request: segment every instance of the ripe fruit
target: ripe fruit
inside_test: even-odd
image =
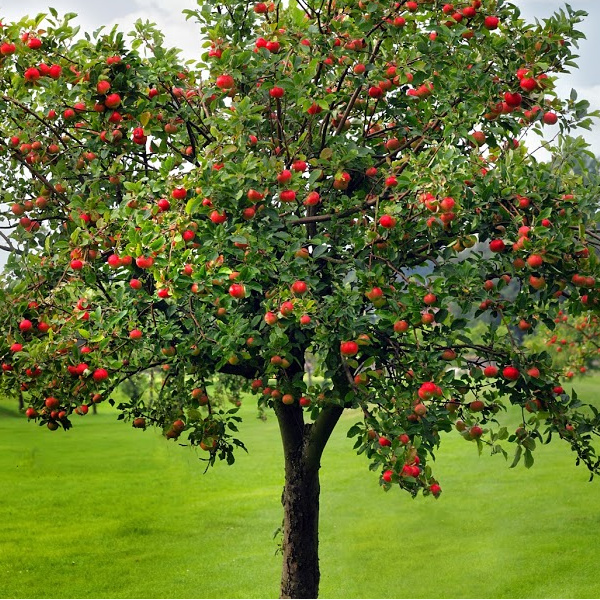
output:
[[[278,183],[282,185],[287,184],[292,178],[292,173],[289,169],[285,169],[279,173],[276,178]]]
[[[437,302],[437,298],[433,293],[429,293],[424,296],[423,301],[425,304],[429,306],[434,304]]]
[[[378,99],[382,97],[384,93],[383,89],[382,89],[378,86],[373,86],[368,89],[368,94],[371,98]]]
[[[520,87],[527,92],[531,92],[532,91],[537,87],[537,82],[534,78],[528,77],[530,78],[522,78],[520,81]]]
[[[488,29],[489,30],[493,30],[497,29],[499,22],[499,18],[495,16],[486,16],[484,20],[484,27]]]
[[[99,382],[104,380],[108,378],[109,375],[107,370],[103,368],[99,368],[94,371],[94,372],[92,376],[95,381]]]
[[[54,64],[50,67],[49,72],[49,76],[54,79],[58,79],[60,76],[62,71],[62,67],[59,65]]]
[[[281,399],[283,404],[290,405],[294,404],[294,398],[292,394],[284,394]]]
[[[138,290],[142,288],[142,283],[140,280],[136,279],[131,279],[129,283],[130,287],[135,290]]]
[[[536,277],[532,274],[529,278],[529,282],[532,287],[537,290],[540,290],[544,288],[546,284],[545,278],[543,277]]]
[[[240,299],[245,297],[246,293],[245,286],[241,284],[232,284],[229,288],[229,294],[234,298]]]
[[[280,192],[279,196],[281,201],[284,202],[294,202],[296,198],[296,192],[293,190],[285,190],[281,192]]]
[[[503,369],[502,373],[504,378],[509,380],[511,381],[515,381],[519,378],[520,374],[519,370],[516,368],[512,366],[508,366]]]
[[[490,251],[498,253],[504,251],[506,247],[504,241],[500,239],[495,239],[490,241],[489,245]]]
[[[384,294],[381,288],[377,287],[373,287],[373,288],[365,293],[366,297],[373,302],[374,302],[383,298]]]
[[[441,487],[436,483],[435,483],[431,485],[429,489],[433,496],[438,497],[441,493]]]
[[[132,339],[140,339],[142,336],[143,335],[141,330],[137,329],[134,329],[129,332],[129,337]]]
[[[266,313],[264,318],[265,322],[269,325],[274,325],[278,320],[278,318],[276,314],[270,311]]]
[[[408,330],[409,326],[409,323],[405,320],[399,320],[394,323],[393,328],[396,333],[402,333]]]
[[[441,354],[441,358],[444,360],[451,361],[456,359],[457,355],[456,351],[455,350],[449,348],[444,350]]]
[[[281,304],[280,309],[281,314],[285,317],[290,316],[293,312],[294,308],[294,304],[290,301],[286,301]]]
[[[311,323],[311,317],[308,315],[302,315],[300,318],[300,323],[305,326]]]
[[[121,103],[121,98],[119,94],[115,93],[114,93],[107,96],[104,101],[105,106],[112,109],[117,108]]]
[[[507,91],[504,95],[504,101],[508,107],[513,109],[519,107],[522,103],[522,97],[520,93],[516,92],[512,93]]]
[[[157,205],[160,211],[160,212],[164,212],[170,209],[170,203],[167,199],[163,198],[158,200]]]
[[[499,370],[496,366],[490,365],[489,365],[484,368],[483,372],[486,378],[487,377],[496,377],[498,374]]]
[[[216,86],[220,89],[226,91],[231,90],[234,86],[234,80],[232,76],[225,74],[226,75],[221,75],[217,77],[216,82]]]
[[[379,445],[383,447],[387,447],[391,446],[391,441],[385,437],[384,436],[380,436],[378,442],[379,440]]]
[[[340,351],[343,356],[355,356],[358,352],[358,344],[354,341],[345,341],[340,343]]]
[[[25,70],[24,75],[25,80],[29,82],[33,82],[37,81],[40,77],[40,73],[38,69],[34,67],[32,67]]]
[[[382,474],[382,478],[385,482],[389,482],[388,483],[392,481],[393,473],[393,471],[391,470],[387,470]]]
[[[25,414],[28,419],[30,419],[37,418],[38,414],[38,413],[34,408],[30,407],[25,411]]]
[[[117,268],[121,266],[122,262],[120,258],[116,254],[112,254],[108,257],[107,261],[108,265],[113,268]]]
[[[472,425],[474,426],[469,429],[469,435],[470,435],[472,439],[476,439],[480,438],[483,434],[483,429],[477,425]]]
[[[284,89],[278,86],[275,86],[269,90],[269,95],[273,98],[279,99],[283,97],[285,93]]]
[[[420,403],[416,405],[415,405],[413,409],[414,413],[419,416],[425,416],[427,412],[427,408],[425,404]]]
[[[558,116],[553,112],[547,112],[543,115],[542,119],[544,123],[548,125],[552,125],[556,124],[558,120]]]
[[[482,411],[485,407],[485,403],[483,401],[479,400],[474,400],[476,401],[472,401],[469,405],[470,410],[474,412],[478,412]]]
[[[302,160],[295,160],[292,165],[292,169],[297,172],[302,172],[306,171],[308,165],[307,165],[306,161]]]
[[[528,257],[526,261],[528,265],[532,268],[539,268],[543,264],[543,260],[542,256],[537,254],[533,254]]]
[[[250,189],[247,193],[247,197],[250,201],[255,202],[263,199],[265,195],[253,189]]]
[[[186,198],[187,194],[187,190],[184,188],[174,188],[176,189],[172,190],[171,195],[174,199],[181,200]]]
[[[32,322],[31,321],[27,319],[23,319],[19,324],[19,329],[23,332],[29,331],[33,326]]]
[[[16,45],[10,42],[5,42],[0,45],[0,52],[3,56],[7,56],[15,53],[16,49]]]
[[[291,287],[293,293],[297,295],[304,295],[307,291],[307,286],[306,282],[302,281],[298,281],[294,282]]]
[[[111,85],[109,81],[105,80],[102,80],[97,82],[96,88],[98,93],[104,95],[110,90]]]
[[[210,213],[209,218],[213,224],[221,224],[223,223],[227,220],[227,216],[225,212],[221,213],[218,212],[220,211],[215,210]]]
[[[396,220],[393,216],[386,214],[380,217],[379,221],[379,225],[384,228],[389,229],[395,227],[397,221]]]
[[[144,269],[152,267],[154,263],[154,259],[151,257],[147,257],[141,256],[136,258],[136,265],[140,268]],[[138,289],[140,288],[136,288],[134,289]]]
[[[59,400],[54,397],[50,396],[45,399],[45,405],[48,409],[53,410],[57,409],[60,405],[60,404]]]

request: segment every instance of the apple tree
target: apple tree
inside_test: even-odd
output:
[[[1,244],[10,254],[0,295],[0,390],[23,393],[29,418],[50,430],[67,429],[123,381],[158,368],[165,371],[160,391],[151,405],[140,394],[118,405],[119,417],[138,428],[160,427],[168,438],[203,448],[207,461],[232,460],[238,448],[236,408],[212,401],[212,380],[218,373],[244,378],[262,410],[273,410],[279,422],[285,461],[282,597],[317,597],[320,572],[318,562],[319,463],[328,439],[345,409],[357,417],[348,434],[379,476],[380,486],[436,498],[442,491],[431,460],[446,435],[460,435],[480,451],[509,455],[531,467],[536,442],[561,437],[594,474],[600,465],[591,440],[600,433],[600,417],[564,391],[548,352],[528,350],[510,331],[519,324],[528,336],[540,326],[552,327],[559,311],[596,313],[600,296],[596,194],[568,160],[540,161],[531,151],[540,143],[558,155],[572,127],[590,127],[589,103],[577,98],[561,99],[555,91],[556,76],[574,66],[582,12],[567,7],[543,22],[526,24],[515,5],[499,0],[460,0],[453,5],[436,0],[298,0],[287,3],[203,0],[185,14],[198,22],[204,48],[195,60],[184,62],[155,26],[139,21],[129,38],[116,30],[77,35],[70,14],[61,19],[55,11],[3,25],[0,31],[0,100]],[[304,374],[306,353],[317,358],[324,377],[308,384]],[[514,433],[501,424],[505,412],[522,414],[523,425]],[[473,340],[469,328],[482,315],[489,316],[481,339]]]

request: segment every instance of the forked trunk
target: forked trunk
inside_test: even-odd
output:
[[[319,497],[320,490],[319,477],[320,459],[324,448],[343,410],[340,406],[331,406],[324,409],[313,424],[304,425],[302,408],[296,406],[287,406],[282,404],[275,407],[282,435],[285,463],[285,483],[282,498],[284,513],[283,536],[283,565],[280,598],[317,598],[320,578],[318,548]]]

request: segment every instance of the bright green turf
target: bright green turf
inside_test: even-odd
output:
[[[239,455],[234,467],[219,465],[204,476],[198,453],[166,441],[152,431],[141,432],[115,421],[115,414],[101,405],[100,414],[77,418],[74,430],[53,433],[25,422],[7,402],[1,402],[0,415],[0,597],[79,598],[242,598],[277,597],[280,565],[273,534],[281,522],[282,460],[275,418],[259,422],[248,401],[242,435],[251,455]],[[586,470],[573,466],[574,458],[565,443],[559,441],[536,452],[536,465],[529,472],[522,466],[510,471],[501,457],[478,456],[474,445],[453,434],[444,441],[435,470],[444,490],[440,499],[424,498],[413,500],[399,491],[382,492],[364,457],[356,457],[345,434],[354,418],[344,415],[323,458],[321,518],[321,596],[333,598],[400,598],[405,597],[590,598],[599,596],[600,481],[588,483]],[[600,377],[586,378],[577,384],[588,400],[600,399]]]

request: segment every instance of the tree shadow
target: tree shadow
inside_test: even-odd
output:
[[[18,410],[9,408],[4,406],[0,406],[0,418],[23,418],[23,416]]]

